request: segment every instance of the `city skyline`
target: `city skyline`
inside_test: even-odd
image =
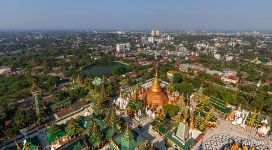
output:
[[[261,2],[252,0],[248,1],[243,0],[239,1],[223,1],[218,2],[213,0],[188,2],[175,0],[171,1],[154,0],[146,1],[141,0],[137,1],[126,1],[122,0],[112,1],[100,1],[96,0],[90,1],[79,1],[75,2],[70,0],[56,2],[51,0],[45,1],[39,1],[29,0],[25,2],[16,0],[2,2],[0,8],[0,30],[15,30],[50,29],[48,30],[57,29],[69,30],[74,29],[91,30],[95,29],[104,30],[147,30],[155,28],[163,30],[221,30],[225,31],[252,30],[271,31],[272,21],[270,14],[272,13],[270,8],[272,1],[265,0]]]

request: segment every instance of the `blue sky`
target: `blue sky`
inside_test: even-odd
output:
[[[154,28],[158,28],[164,30],[187,30],[185,29],[209,30],[272,30],[272,0],[4,0],[0,2],[0,29],[117,29],[148,30]]]

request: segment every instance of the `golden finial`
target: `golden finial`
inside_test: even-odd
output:
[[[187,116],[187,112],[185,111],[183,114],[183,118],[182,122],[185,123],[186,123]]]
[[[190,118],[190,125],[189,123],[190,130],[194,130],[195,127],[194,122],[194,117],[193,114]]]
[[[156,64],[155,69],[155,77],[158,77],[158,64]]]
[[[21,150],[20,146],[19,145],[19,144],[15,138],[14,139],[16,146],[16,150]]]
[[[155,76],[151,87],[151,91],[158,92],[162,91],[161,90],[160,84],[158,78],[158,67],[156,64]]]
[[[238,106],[238,111],[241,111],[241,105]]]
[[[122,97],[122,87],[120,87],[119,96],[121,99]]]

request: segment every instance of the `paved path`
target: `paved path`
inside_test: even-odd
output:
[[[158,133],[153,131],[151,128],[150,124],[152,120],[152,119],[148,117],[149,118],[147,118],[139,123],[140,122],[134,121],[133,122],[134,126],[133,124],[134,131],[135,131],[146,140],[147,140],[152,143],[154,143],[154,146],[160,149],[161,150],[167,150],[167,148],[165,146],[165,142],[164,138],[161,137]],[[136,127],[140,124],[142,125],[142,128],[140,129]]]
[[[248,127],[245,129],[240,128],[242,127],[232,125],[231,122],[225,120],[219,117],[218,118],[218,127],[214,128],[209,128],[203,137],[203,144],[205,144],[209,143],[211,139],[214,140],[216,139],[215,135],[220,135],[224,134],[226,136],[230,138],[230,137],[244,139],[260,141],[265,141],[263,142],[267,144],[265,145],[269,145],[271,148],[272,150],[272,141],[270,141],[268,137],[258,137],[260,136],[256,133],[256,129],[254,128]],[[195,150],[198,148],[201,142],[198,142],[196,146],[195,145]],[[220,142],[219,138],[218,137],[217,138]],[[222,143],[222,140],[221,141]]]

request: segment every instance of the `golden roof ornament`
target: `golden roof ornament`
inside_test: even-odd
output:
[[[194,122],[194,117],[193,114],[190,118],[190,123],[189,124],[190,130],[194,130],[195,127]]]
[[[119,93],[119,98],[122,98],[122,88],[121,86]]]
[[[151,88],[152,91],[156,92],[160,92],[161,90],[160,84],[158,78],[158,66],[157,64],[155,70],[156,68],[155,73],[155,74],[153,82]]]
[[[227,121],[233,121],[235,116],[233,108],[232,110],[231,108],[230,112],[227,113],[226,118]]]
[[[31,85],[30,91],[33,95],[37,94],[41,92],[41,89],[37,86],[35,82],[33,82],[32,87]]]

